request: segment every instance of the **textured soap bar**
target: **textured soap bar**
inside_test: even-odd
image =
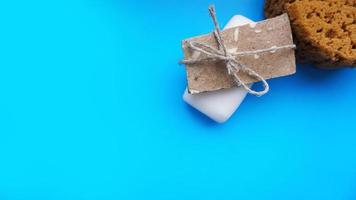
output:
[[[221,32],[221,36],[224,42],[225,47],[229,53],[237,53],[268,49],[286,46],[293,46],[293,42],[290,24],[287,13],[283,15],[256,23],[252,23],[232,28],[225,29]],[[215,62],[206,62],[186,64],[187,77],[188,81],[188,89],[189,93],[194,94],[230,88],[237,85],[236,81],[228,72],[226,66],[226,62],[217,61]],[[271,50],[267,52],[255,54],[251,53],[246,55],[238,56],[238,62],[243,65],[254,71],[265,79],[269,79],[294,74],[296,70],[294,52],[294,48],[286,48],[278,50]],[[187,39],[182,41],[182,46],[184,53],[184,59],[189,60],[208,58],[208,55],[193,50],[190,46],[191,42],[196,42],[211,46],[214,49],[218,49],[215,35],[211,33]],[[240,78],[241,82],[250,83],[259,82],[260,80],[248,74],[245,70],[241,70],[235,74]]]
[[[229,119],[243,101],[247,93],[243,88],[239,87],[233,87],[233,88],[204,93],[192,95],[191,93],[190,95],[186,89],[183,96],[184,101],[210,118],[219,123],[222,123]],[[236,15],[229,21],[225,28],[229,28],[244,25],[250,23],[254,22],[245,17],[240,15]]]

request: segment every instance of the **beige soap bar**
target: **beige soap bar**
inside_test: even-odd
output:
[[[251,51],[261,49],[267,49],[273,47],[293,44],[292,34],[289,20],[287,14],[283,15],[256,23],[252,23],[242,26],[226,29],[221,32],[225,45],[229,52]],[[236,86],[236,84],[228,73],[225,64],[221,62],[211,62],[202,64],[186,65],[186,69],[188,82],[188,92],[192,94],[229,88]],[[259,74],[266,79],[274,78],[294,74],[296,69],[294,49],[280,49],[280,50],[240,57],[240,61],[248,67],[254,70]],[[217,49],[217,45],[213,33],[184,40],[182,43],[185,59],[200,58],[206,56],[194,51],[187,47],[187,41],[194,41],[208,44]],[[243,72],[239,72],[239,75],[245,83],[252,83],[258,81]]]

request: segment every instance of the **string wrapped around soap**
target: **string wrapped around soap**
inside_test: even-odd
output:
[[[239,62],[239,57],[249,55],[258,54],[285,49],[295,49],[296,45],[292,44],[293,45],[274,46],[270,48],[254,50],[255,51],[243,51],[232,53],[228,52],[222,38],[218,21],[216,17],[215,7],[212,4],[209,8],[209,12],[214,24],[214,32],[213,30],[214,37],[218,45],[218,49],[216,49],[210,45],[199,42],[192,41],[188,41],[187,44],[188,48],[206,55],[206,58],[186,59],[180,60],[180,64],[190,64],[188,65],[200,64],[204,62],[208,62],[223,61],[227,69],[229,75],[231,75],[238,86],[242,86],[247,92],[256,96],[261,96],[269,92],[269,85],[265,79],[258,73],[241,62]],[[262,82],[264,89],[261,91],[252,90],[246,83],[242,81],[238,74],[240,71],[244,72],[250,76]]]

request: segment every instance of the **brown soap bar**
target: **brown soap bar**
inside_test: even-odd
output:
[[[287,14],[270,19],[255,23],[223,30],[221,34],[228,52],[235,53],[243,51],[250,51],[262,49],[267,49],[276,46],[292,45],[293,41],[290,24]],[[226,66],[223,62],[209,62],[196,64],[186,65],[186,69],[188,82],[188,91],[192,94],[230,88],[237,85],[227,71]],[[280,50],[252,55],[247,55],[239,57],[239,61],[259,74],[266,79],[274,78],[294,74],[296,69],[294,49],[280,49]],[[217,44],[215,38],[212,33],[200,36],[181,41],[184,53],[185,59],[190,59],[203,58],[205,55],[195,52],[187,46],[187,41],[194,41],[204,43],[210,45],[217,49]],[[258,81],[243,72],[238,74],[245,83],[252,83]]]

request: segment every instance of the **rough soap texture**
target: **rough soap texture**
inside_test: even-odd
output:
[[[272,17],[287,12],[290,18],[295,40],[298,46],[297,51],[299,59],[303,62],[310,62],[324,68],[336,68],[342,66],[356,66],[356,0],[266,0],[265,9],[265,13],[266,17]]]
[[[276,46],[293,45],[292,33],[288,16],[285,14],[274,18],[233,28],[225,29],[220,32],[228,52],[235,53],[241,51],[251,51],[261,49],[267,49]],[[188,84],[188,90],[190,94],[197,94],[203,92],[207,92],[234,87],[237,85],[232,76],[228,74],[226,67],[226,63],[221,62],[212,62],[186,65]],[[296,70],[295,57],[294,49],[283,49],[276,51],[272,51],[254,55],[252,54],[239,57],[239,62],[245,65],[255,71],[265,79],[269,79],[294,74]],[[218,47],[214,35],[210,34],[204,35],[183,40],[182,45],[184,53],[185,59],[200,58],[206,57],[206,55],[201,55],[188,47],[188,41],[194,41],[210,45],[214,48]],[[245,84],[252,83],[260,81],[247,74],[246,72],[241,71],[237,74]]]

